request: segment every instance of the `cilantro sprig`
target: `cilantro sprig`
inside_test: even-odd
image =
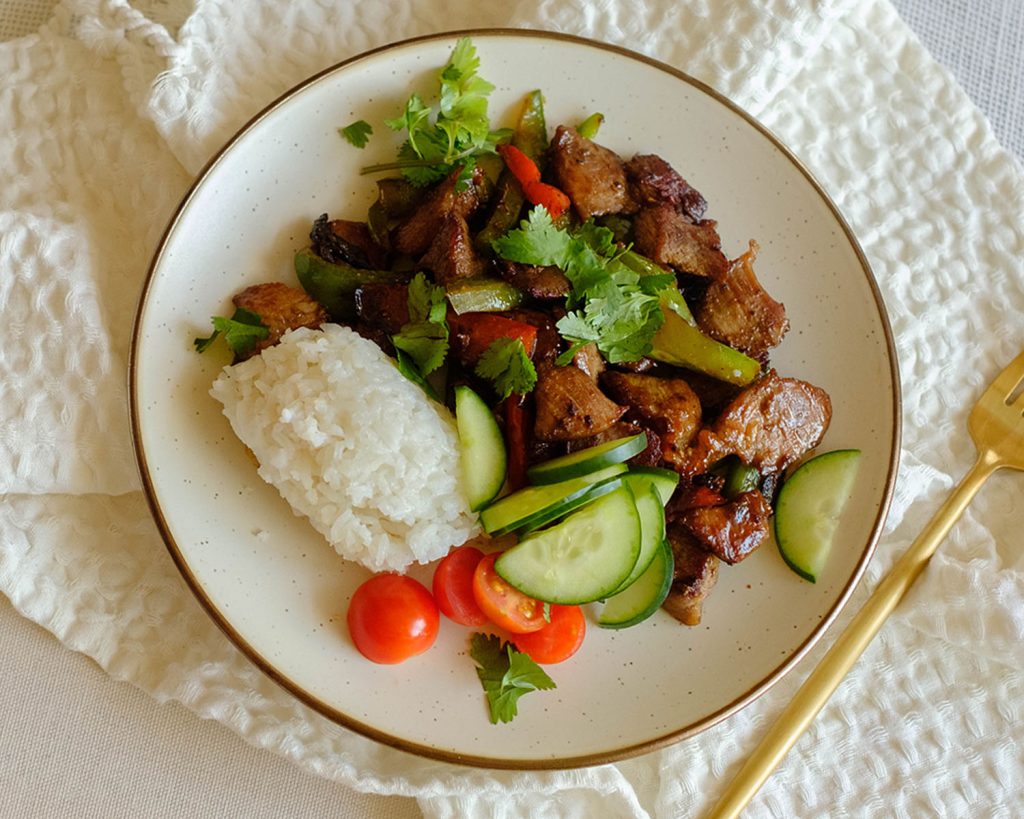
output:
[[[555,689],[555,683],[529,656],[519,651],[508,642],[502,643],[498,636],[476,633],[472,637],[470,655],[477,664],[477,673],[488,700],[491,724],[510,722],[518,713],[517,703],[520,697],[532,691]]]
[[[492,342],[479,360],[475,368],[476,374],[492,381],[499,396],[503,400],[513,393],[526,394],[532,390],[537,380],[537,372],[521,339],[499,338]]]
[[[264,325],[260,316],[254,312],[238,307],[230,318],[219,316],[212,317],[213,331],[210,336],[203,338],[196,337],[193,342],[197,352],[202,353],[209,349],[216,339],[222,335],[229,349],[239,358],[251,352],[258,342],[268,337],[270,329]]]
[[[445,288],[432,284],[421,271],[412,279],[408,288],[408,305],[410,321],[402,327],[401,331],[392,337],[392,342],[398,351],[405,355],[399,356],[400,368],[413,366],[421,379],[443,365],[448,349],[449,330],[446,319]],[[410,373],[403,371],[408,377]]]
[[[446,177],[457,167],[461,169],[459,182],[469,182],[478,154],[494,154],[496,144],[509,140],[513,132],[509,129],[491,130],[488,113],[488,97],[495,86],[478,75],[479,58],[470,38],[465,37],[458,40],[447,63],[439,74],[439,90],[437,107],[430,106],[417,94],[412,94],[397,117],[385,121],[385,125],[394,131],[406,133],[406,140],[400,148],[398,161],[372,165],[362,168],[362,174],[390,170],[400,170],[409,181],[418,186],[430,185]]]
[[[373,129],[371,125],[364,120],[360,119],[347,126],[338,129],[340,135],[356,148],[362,149],[368,144],[369,138],[373,133]]]
[[[555,265],[565,273],[572,286],[567,305],[570,310],[556,325],[560,333],[572,346],[557,359],[558,364],[566,364],[581,346],[593,342],[608,361],[613,363],[637,360],[650,352],[653,337],[664,321],[658,294],[675,283],[672,274],[642,276],[622,263],[620,256],[625,251],[616,245],[612,231],[588,221],[574,233],[555,226],[549,213],[542,206],[535,206],[520,226],[492,242],[495,252],[506,260],[534,265]]]

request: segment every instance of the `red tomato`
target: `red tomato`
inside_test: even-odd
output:
[[[484,557],[476,567],[473,580],[473,591],[476,601],[483,612],[496,626],[514,634],[523,634],[543,628],[546,624],[543,618],[543,604],[536,600],[518,591],[503,580],[494,569],[494,563],[501,553],[493,553]]]
[[[478,627],[487,623],[488,619],[477,603],[473,591],[473,579],[475,570],[484,554],[474,547],[465,545],[452,550],[438,565],[433,576],[432,590],[438,607],[448,618],[464,626]]]
[[[550,664],[562,662],[572,656],[582,645],[586,630],[586,624],[582,609],[578,606],[550,605],[550,623],[546,623],[540,630],[527,634],[518,635],[512,640],[519,650],[526,653],[538,664]]]
[[[398,663],[425,651],[434,643],[439,628],[439,611],[430,593],[421,583],[412,578],[392,573],[374,575],[357,589],[350,602],[347,615],[349,632],[358,650],[371,661],[383,664]]]

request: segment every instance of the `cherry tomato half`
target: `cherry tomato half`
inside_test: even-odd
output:
[[[450,552],[436,567],[432,584],[433,595],[440,611],[453,621],[465,626],[478,627],[487,623],[488,619],[476,601],[473,590],[473,580],[475,569],[484,556],[480,550],[464,544]]]
[[[580,648],[585,638],[586,624],[582,609],[578,606],[550,605],[550,623],[546,623],[540,630],[527,634],[517,635],[513,640],[518,649],[527,654],[538,664],[550,664],[562,662],[572,656]]]
[[[505,582],[494,569],[494,563],[501,553],[493,553],[484,557],[478,564],[474,573],[473,584],[473,593],[479,607],[493,624],[513,634],[522,634],[538,630],[546,625],[543,615],[543,603],[525,595]]]
[[[357,589],[350,602],[347,614],[349,632],[358,650],[371,661],[383,664],[398,663],[427,650],[435,641],[439,626],[439,612],[431,594],[422,584],[412,578],[392,573],[374,575]]]

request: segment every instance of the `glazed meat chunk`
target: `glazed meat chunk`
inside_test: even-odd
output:
[[[630,213],[636,211],[636,204],[630,195],[622,160],[616,153],[579,135],[574,129],[559,125],[551,144],[550,165],[557,186],[568,195],[581,219],[585,220],[592,216],[615,213]]]
[[[474,247],[466,220],[456,213],[449,213],[442,221],[439,231],[421,261],[421,265],[434,273],[437,283],[444,285],[456,280],[482,275],[484,271],[484,261],[478,254]]]
[[[827,430],[831,417],[831,404],[828,394],[818,387],[797,379],[780,377],[771,369],[767,374],[743,390],[725,407],[712,425],[699,431],[681,472],[688,475],[696,475],[707,471],[713,463],[730,454],[735,454],[745,463],[754,467],[763,475],[779,473],[819,443]]]
[[[668,265],[682,272],[714,280],[722,277],[728,269],[730,263],[722,252],[720,238],[715,228],[716,222],[709,219],[695,224],[670,205],[647,206],[639,212],[634,223],[635,244],[637,251],[663,265]]]
[[[701,548],[686,529],[671,523],[666,529],[666,535],[675,559],[674,578],[668,595],[662,607],[675,618],[686,625],[695,626],[701,623],[703,602],[717,582],[719,561],[716,556]]]
[[[458,190],[457,182],[461,171],[457,169],[432,189],[421,205],[414,210],[407,220],[397,227],[393,235],[393,247],[400,252],[416,256],[426,253],[442,229],[447,217],[452,214],[466,220],[480,204],[478,177],[482,180],[482,172],[478,168],[474,175],[474,183],[467,186],[462,190]]]
[[[540,300],[562,300],[569,294],[571,287],[568,279],[560,269],[554,266],[535,266],[503,261],[498,266],[501,277],[529,297]]]
[[[698,222],[702,219],[707,208],[707,204],[703,196],[688,184],[686,180],[662,158],[656,155],[638,155],[625,164],[625,169],[630,185],[632,195],[640,204],[651,205],[668,204],[694,222]]]
[[[269,330],[268,336],[258,342],[248,354],[236,357],[236,362],[244,360],[277,343],[286,331],[301,327],[318,328],[329,319],[323,307],[303,291],[280,282],[269,282],[248,287],[234,296],[232,301],[235,306],[255,313]]]
[[[630,413],[655,431],[660,439],[663,459],[671,465],[685,462],[688,445],[699,428],[701,421],[701,404],[695,393],[682,378],[664,378],[648,375],[608,371],[603,378],[603,383],[608,392],[618,403],[628,405]]]
[[[784,306],[772,298],[761,285],[754,272],[753,264],[758,248],[756,242],[751,242],[749,250],[734,261],[723,277],[711,283],[695,313],[696,322],[706,334],[757,359],[764,361],[769,349],[779,344],[789,328]]]
[[[332,263],[344,263],[362,269],[383,269],[386,265],[386,253],[373,238],[366,222],[346,220],[328,220],[327,214],[323,214],[315,220],[310,236],[313,251],[321,258]]]
[[[608,429],[622,416],[626,409],[617,405],[601,392],[597,385],[586,373],[574,366],[560,367],[540,367],[534,393],[536,408],[534,434],[541,442],[562,441],[592,436]]]
[[[695,538],[702,547],[730,565],[741,561],[763,543],[768,534],[768,524],[773,511],[761,492],[755,489],[744,493],[722,505],[693,507],[681,513],[678,520]]]

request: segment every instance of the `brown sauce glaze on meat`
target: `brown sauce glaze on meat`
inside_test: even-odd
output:
[[[780,377],[771,369],[766,375],[741,391],[723,410],[711,426],[700,430],[680,471],[686,475],[695,475],[707,471],[715,462],[728,455],[735,454],[745,463],[754,467],[764,476],[780,472],[820,442],[828,427],[831,417],[831,404],[828,394],[820,388],[798,379]]]
[[[602,393],[594,381],[581,370],[574,366],[544,366],[539,368],[538,378],[534,391],[536,411],[534,433],[540,441],[562,441],[593,436],[606,430],[622,416],[626,409],[617,405]]]
[[[498,269],[502,278],[531,298],[542,300],[564,300],[571,290],[569,281],[563,272],[555,266],[540,267],[503,261],[498,264]]]
[[[694,537],[702,547],[730,565],[741,561],[762,544],[768,535],[768,527],[772,509],[760,491],[755,489],[744,493],[722,505],[693,507],[681,513],[677,519]]]
[[[355,292],[356,313],[360,320],[370,327],[382,330],[388,335],[398,334],[404,325],[408,324],[410,320],[408,305],[408,285],[403,283],[369,283],[360,286]]]
[[[466,220],[456,213],[450,213],[442,220],[438,232],[420,263],[424,267],[434,273],[437,283],[445,285],[455,280],[481,276],[486,265],[475,249]]]
[[[585,220],[593,216],[617,213],[633,213],[637,208],[630,193],[622,160],[616,153],[582,136],[574,129],[559,125],[551,142],[549,164],[556,186],[566,193],[571,200],[581,220]]]
[[[671,615],[685,625],[694,626],[701,624],[703,601],[717,583],[719,559],[699,546],[690,534],[680,526],[670,524],[666,529],[666,535],[675,559],[674,578],[668,595],[662,606]]]
[[[668,204],[694,222],[698,222],[702,219],[707,208],[707,203],[703,196],[696,190],[667,162],[659,156],[651,154],[635,156],[624,165],[633,198],[641,204],[650,205]]]
[[[268,336],[258,342],[248,354],[236,357],[236,363],[246,359],[277,343],[286,331],[301,327],[318,328],[329,319],[326,310],[303,291],[280,282],[271,282],[251,286],[236,294],[232,300],[235,306],[255,313],[269,330]]]
[[[473,184],[468,185],[462,190],[457,189],[458,178],[461,171],[457,169],[431,189],[420,206],[416,208],[406,220],[396,228],[392,238],[394,248],[399,252],[417,256],[427,252],[442,228],[450,213],[467,220],[481,203],[477,175],[482,179],[482,171],[476,170]]]
[[[716,221],[706,220],[695,224],[669,204],[642,208],[636,218],[634,224],[635,245],[637,250],[662,265],[668,265],[681,272],[713,280],[720,278],[728,271],[729,263],[721,249],[721,241],[716,229]]]

